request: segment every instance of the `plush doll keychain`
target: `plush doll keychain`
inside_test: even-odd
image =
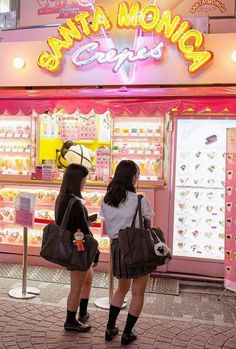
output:
[[[74,240],[73,242],[76,247],[78,252],[81,252],[85,250],[84,242],[83,238],[84,240],[84,235],[80,230],[76,230],[78,231],[74,234]]]
[[[160,241],[161,242],[159,242],[155,244],[154,245],[154,251],[157,256],[166,256],[169,252],[170,254],[170,250],[168,246],[164,243]]]

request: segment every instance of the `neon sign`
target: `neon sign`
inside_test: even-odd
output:
[[[226,7],[225,6],[221,1],[217,0],[199,0],[193,4],[190,10],[191,13],[195,13],[200,7],[205,6],[213,6],[219,9],[221,13],[225,12],[226,11]]]
[[[81,66],[88,65],[94,62],[102,64],[109,63],[115,63],[112,72],[117,73],[123,65],[127,62],[132,63],[138,61],[143,61],[152,58],[156,60],[160,60],[163,55],[163,51],[164,43],[162,42],[158,43],[155,47],[149,50],[145,45],[141,47],[136,51],[126,48],[119,53],[116,49],[111,49],[105,52],[101,51],[98,51],[100,45],[99,42],[93,42],[81,47],[73,54],[72,58],[72,62],[77,66]],[[84,52],[91,54],[91,56],[85,59],[81,58]]]
[[[155,5],[145,5],[143,8],[139,2],[135,2],[130,6],[124,1],[118,5],[117,20],[117,26],[121,29],[140,29],[147,32],[153,32],[159,35],[163,35],[171,44],[175,45],[183,56],[185,60],[191,63],[188,67],[189,73],[195,73],[213,59],[213,52],[203,49],[204,37],[202,33],[195,29],[191,29],[191,23],[186,20],[182,20],[180,16],[176,15],[172,18],[171,11],[167,10],[161,14],[160,8]],[[87,38],[102,31],[111,31],[112,27],[111,21],[103,8],[98,6],[94,10],[93,14],[87,11],[80,13],[72,19],[68,19],[65,25],[57,27],[60,37],[49,37],[47,41],[51,51],[43,51],[38,58],[38,63],[39,67],[50,72],[57,72],[61,66],[63,57],[63,52],[72,48],[75,42],[81,42],[86,36]],[[114,72],[118,71],[125,61],[132,62],[140,60],[145,60],[151,57],[155,59],[161,59],[160,55],[161,47],[149,50],[144,46],[140,48],[137,52],[129,49],[124,49],[120,54],[116,49],[111,49],[106,52],[97,51],[99,46],[93,42],[80,48],[79,48],[73,56],[73,63],[79,66],[86,64],[90,64],[95,61],[101,64],[108,63],[115,63],[113,70]],[[81,53],[87,50],[91,47],[95,54],[86,60],[81,59]]]

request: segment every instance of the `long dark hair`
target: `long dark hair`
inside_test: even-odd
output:
[[[63,179],[61,186],[59,195],[62,196],[66,195],[71,194],[78,196],[80,198],[82,198],[81,189],[81,185],[82,179],[86,177],[89,173],[87,168],[85,166],[78,164],[70,164],[67,168],[64,174]]]
[[[127,197],[127,191],[136,192],[135,185],[134,187],[133,180],[134,176],[138,177],[140,172],[139,168],[137,164],[131,160],[122,160],[118,165],[115,172],[114,176],[107,189],[107,192],[104,198],[104,202],[109,205],[114,207],[118,207],[120,203],[124,202]]]

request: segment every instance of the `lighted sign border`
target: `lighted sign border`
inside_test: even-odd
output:
[[[118,5],[117,24],[118,28],[122,29],[137,28],[147,32],[155,31],[158,34],[163,34],[166,39],[172,44],[176,46],[183,55],[185,60],[193,63],[188,66],[189,73],[195,73],[212,60],[215,55],[210,51],[200,51],[204,43],[204,37],[202,33],[195,29],[191,29],[191,23],[177,15],[172,18],[171,11],[167,10],[161,15],[160,9],[157,5],[153,5],[148,4],[143,7],[140,3],[136,1],[129,7],[127,2],[123,1]],[[104,9],[100,5],[94,9],[92,24],[87,21],[91,18],[91,13],[87,11],[81,12],[72,19],[68,19],[65,25],[58,27],[58,32],[61,37],[49,37],[47,42],[52,52],[43,51],[38,58],[38,63],[39,67],[53,73],[58,71],[61,66],[63,55],[63,50],[70,50],[74,45],[75,41],[81,42],[85,36],[89,38],[92,34],[97,34],[101,31],[110,31],[112,28],[112,24]],[[152,16],[150,21],[150,14]]]

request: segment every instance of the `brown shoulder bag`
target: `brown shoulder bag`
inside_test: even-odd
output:
[[[144,219],[142,214],[141,205],[142,195],[138,195],[138,203],[133,219],[131,226],[120,230],[118,236],[121,254],[121,262],[122,266],[135,267],[143,267],[147,266],[154,267],[166,264],[171,260],[170,250],[166,244],[163,231],[159,228],[151,228],[148,224]],[[139,228],[136,228],[135,225],[137,214],[139,215]]]

